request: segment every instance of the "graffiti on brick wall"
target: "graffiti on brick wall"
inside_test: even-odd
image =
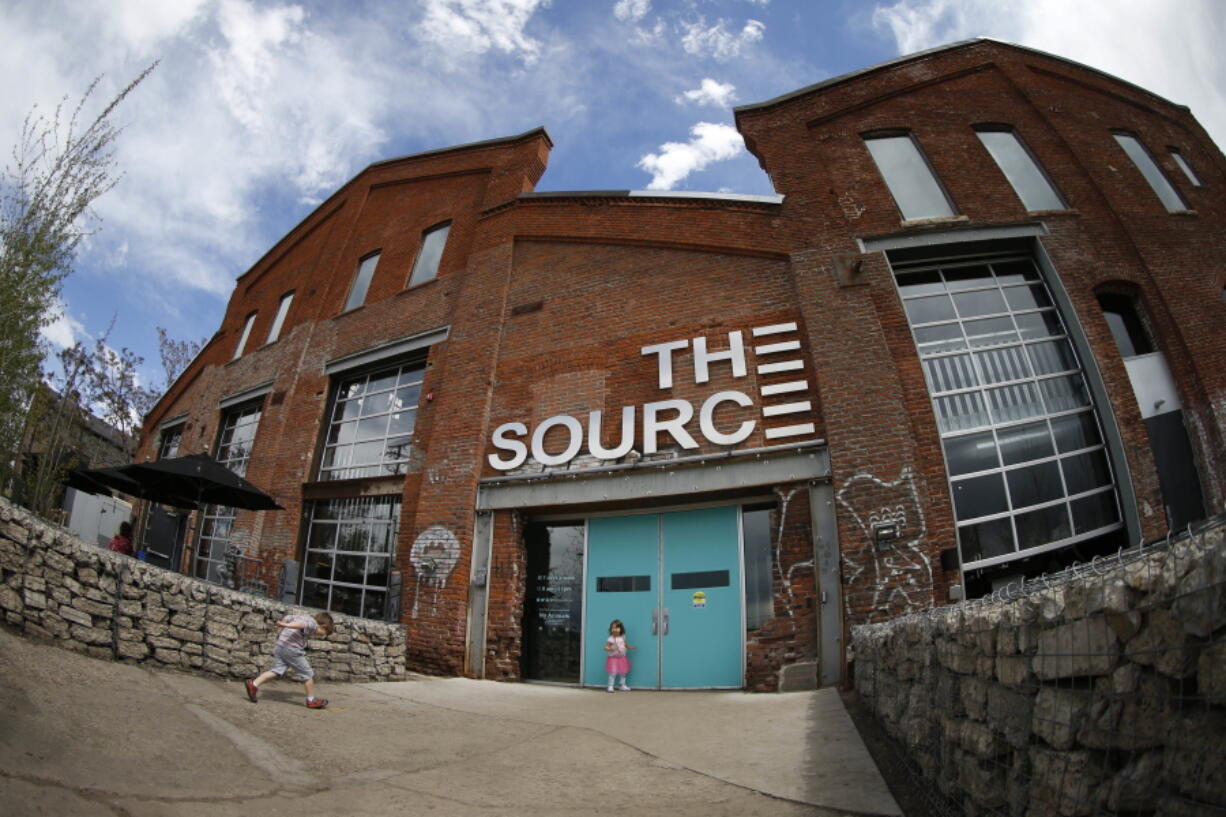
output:
[[[787,615],[792,617],[796,608],[795,594],[793,588],[794,573],[799,569],[810,568],[814,567],[814,560],[810,559],[793,563],[788,569],[786,573],[783,572],[783,555],[782,551],[784,540],[785,524],[791,500],[800,488],[793,487],[788,489],[777,487],[776,492],[780,499],[779,510],[778,528],[773,537],[774,563],[780,579],[788,598]]]
[[[886,481],[866,472],[846,479],[836,496],[839,504],[849,512],[868,541],[870,557],[852,560],[844,556],[846,582],[854,583],[871,567],[874,592],[873,606],[879,609],[884,603],[900,613],[930,608],[932,589],[932,567],[922,545],[927,534],[924,515],[913,475],[909,467],[904,467],[895,481]],[[880,540],[878,533],[892,528],[893,536]]]
[[[454,534],[449,530],[440,526],[432,526],[421,533],[416,539],[410,551],[410,560],[414,568],[418,589],[411,614],[415,619],[418,609],[418,603],[422,585],[437,589],[444,588],[460,556],[460,545]]]

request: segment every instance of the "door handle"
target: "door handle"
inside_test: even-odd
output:
[[[666,607],[663,611],[663,616],[662,629],[663,635],[669,635],[669,611]]]
[[[659,608],[654,608],[652,611],[652,635],[658,635],[659,625]]]

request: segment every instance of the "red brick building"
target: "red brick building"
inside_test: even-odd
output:
[[[545,130],[384,161],[356,175],[239,278],[221,329],[145,422],[141,458],[207,449],[276,497],[284,512],[206,510],[174,560],[186,571],[215,578],[226,544],[241,544],[281,596],[342,612],[404,621],[415,669],[480,677],[605,684],[603,643],[612,617],[626,622],[637,686],[778,688],[839,681],[846,626],[985,593],[1001,583],[1126,546],[1223,510],[1226,499],[1226,161],[1187,109],[1088,67],[1014,45],[979,39],[917,54],[736,110],[736,122],[778,196],[602,191],[533,193],[551,148]]]

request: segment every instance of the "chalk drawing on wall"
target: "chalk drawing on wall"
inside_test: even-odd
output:
[[[926,524],[911,467],[904,467],[895,481],[886,481],[868,473],[856,474],[845,481],[836,495],[839,504],[849,512],[870,544],[871,559],[844,559],[846,580],[852,584],[871,566],[873,570],[874,594],[873,607],[878,608],[884,603],[898,606],[904,613],[932,606],[932,566],[922,546],[927,534]],[[879,544],[874,531],[883,525],[896,527],[896,537]]]

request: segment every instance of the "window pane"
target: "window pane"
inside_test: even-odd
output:
[[[867,139],[866,144],[905,220],[952,216],[954,213],[940,186],[914,141],[908,136]]]
[[[1009,303],[1010,308],[1014,310],[1024,310],[1050,307],[1052,304],[1043,286],[1039,285],[1023,286],[1024,287],[1011,286],[1004,289],[1005,296]]]
[[[364,556],[343,555],[338,557],[334,575],[335,581],[353,584],[360,584],[364,582],[366,560]]]
[[[1079,534],[1117,523],[1119,516],[1113,491],[1105,491],[1100,493],[1078,499],[1070,503],[1071,507],[1075,531]]]
[[[988,425],[989,421],[981,395],[977,393],[965,393],[946,397],[937,398],[935,404],[939,426],[942,432],[951,432],[970,429]]]
[[[930,390],[934,393],[964,389],[976,385],[978,381],[971,363],[970,355],[961,354],[924,360],[923,364]]]
[[[1172,150],[1171,153],[1172,158],[1191,183],[1197,187],[1203,187],[1204,185],[1185,158],[1177,151]]]
[[[233,359],[237,359],[241,357],[244,351],[250,335],[257,313],[252,313],[247,316],[241,336],[234,353]]]
[[[1111,484],[1111,476],[1104,451],[1100,449],[1061,460],[1070,495],[1080,493]]]
[[[1074,370],[1078,368],[1071,346],[1068,341],[1064,339],[1033,344],[1028,347],[1028,352],[1038,374],[1051,374],[1064,371]]]
[[[1080,375],[1071,375],[1052,378],[1039,381],[1040,387],[1042,391],[1050,413],[1055,413],[1090,406],[1090,401],[1084,383]]]
[[[347,443],[352,442],[355,438],[358,423],[350,421],[350,422],[335,423],[330,430],[328,444]]]
[[[359,268],[344,310],[348,311],[361,305],[365,302],[367,292],[379,259],[379,254],[377,253],[364,259],[360,263]]]
[[[1020,383],[988,391],[988,396],[994,420],[998,423],[1006,423],[1030,418],[1042,414],[1042,408],[1032,383]]]
[[[954,267],[943,271],[947,286],[951,290],[957,290],[988,286],[993,284],[991,271],[988,267],[981,265]]]
[[[966,345],[961,329],[957,323],[917,328],[914,331],[916,342],[922,355],[935,354],[964,349]]]
[[[958,520],[964,520],[1003,512],[1007,510],[1006,498],[1001,474],[995,474],[954,481],[952,485],[954,501]]]
[[[278,339],[287,314],[293,299],[293,292],[282,297],[266,343],[272,343]]]
[[[1022,337],[1026,339],[1064,334],[1064,332],[1058,317],[1054,311],[1017,314],[1015,319],[1020,330]]]
[[[1095,418],[1090,411],[1077,414],[1054,418],[1051,422],[1057,446],[1061,453],[1101,444],[1101,439]]]
[[[356,439],[364,441],[374,439],[380,439],[386,436],[388,420],[387,414],[375,417],[362,419],[357,424]]]
[[[1035,547],[1069,537],[1071,533],[1067,506],[1063,503],[1057,505],[1020,514],[1015,517],[1019,550]]]
[[[1140,171],[1169,212],[1183,211],[1187,209],[1182,199],[1153,160],[1149,153],[1134,136],[1126,134],[1114,134],[1117,142]]]
[[[362,617],[372,619],[381,619],[385,618],[387,593],[382,592],[367,590],[364,595],[362,606]]]
[[[302,595],[300,603],[305,606],[323,609],[330,609],[329,600],[329,585],[324,583],[315,582],[307,580],[303,582]]]
[[[1025,259],[1005,262],[993,263],[992,268],[1000,284],[1020,283],[1024,281],[1038,281],[1039,277],[1033,262]]]
[[[980,131],[977,135],[992,156],[1028,211],[1065,209],[1063,202],[1033,158],[1014,133],[1006,131]]]
[[[1003,428],[998,431],[1001,457],[1006,465],[1010,465],[1051,456],[1054,454],[1052,439],[1046,421],[1018,426]]]
[[[1030,376],[1031,372],[1024,352],[1021,346],[1010,346],[979,352],[975,356],[986,383],[998,383],[1020,379]]]
[[[1050,501],[1061,498],[1064,494],[1060,478],[1060,472],[1056,462],[1050,461],[1009,471],[1006,473],[1012,505],[1016,509]]]
[[[963,436],[946,438],[944,444],[947,466],[950,474],[954,476],[999,467],[996,444],[990,432]]]
[[[998,317],[964,322],[966,333],[972,347],[989,347],[1011,342],[1018,342],[1018,333],[1011,319],[1007,317]]]
[[[409,286],[431,280],[436,277],[439,266],[449,232],[450,224],[446,224],[428,231],[423,237],[422,245],[415,263],[409,282]]]
[[[934,270],[918,273],[900,275],[898,279],[899,288],[903,296],[909,296],[940,293],[944,291],[944,286],[939,272]]]
[[[413,430],[415,422],[416,410],[410,411],[399,411],[391,414],[388,429],[389,436],[400,436],[410,434]]]
[[[1097,297],[1112,335],[1122,357],[1127,358],[1151,353],[1155,350],[1131,300],[1127,296],[1108,294],[1104,294]]]
[[[953,299],[959,315],[963,319],[971,318],[983,315],[1003,313],[1008,310],[999,290],[994,289],[980,290],[954,294]]]
[[[332,570],[335,558],[331,553],[309,552],[304,569],[306,577],[312,579],[330,580],[332,576]]]
[[[959,540],[961,545],[963,562],[970,562],[1014,553],[1014,545],[1011,519],[1006,518],[969,525],[958,529]]]
[[[904,305],[909,319],[913,325],[918,324],[952,320],[956,317],[950,299],[946,294],[941,296],[919,298],[905,301]]]
[[[337,526],[326,522],[318,522],[311,525],[307,548],[323,550],[330,550],[335,546]]]

